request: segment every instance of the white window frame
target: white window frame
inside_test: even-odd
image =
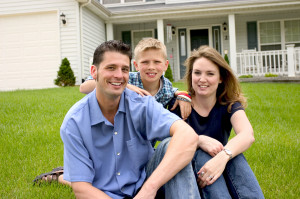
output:
[[[281,45],[281,49],[284,50],[286,47],[286,45],[295,43],[295,42],[286,42],[285,39],[285,27],[284,25],[285,21],[300,20],[300,18],[293,18],[291,19],[285,19],[269,20],[265,20],[257,21],[257,29],[258,47],[258,51],[261,51],[261,46],[273,45],[277,45],[279,44]],[[261,44],[260,35],[260,23],[264,23],[267,22],[280,22],[280,30],[281,42],[279,43]],[[300,43],[300,41],[298,42],[296,42],[296,43]]]

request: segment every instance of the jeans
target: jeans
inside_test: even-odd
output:
[[[179,172],[171,179],[159,190],[157,195],[156,198],[177,199],[200,199],[200,196],[196,180],[194,176],[194,174],[191,163],[188,164],[188,165]],[[160,143],[155,151],[154,155],[152,157],[147,164],[146,168],[146,172],[148,178],[149,177],[159,164],[163,158],[168,146],[170,139],[171,138],[167,138]]]
[[[232,198],[243,199],[263,199],[264,196],[256,178],[253,172],[247,162],[243,154],[240,154],[232,159],[228,162],[222,175],[211,185],[207,186],[200,190],[202,199],[206,199]],[[205,152],[200,149],[198,149],[195,154],[193,162],[194,171],[197,178],[197,173],[201,168],[204,164],[212,158],[209,154]]]

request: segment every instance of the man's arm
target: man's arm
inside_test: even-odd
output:
[[[110,197],[106,194],[100,190],[94,187],[89,183],[85,182],[72,182],[71,185],[77,199],[111,199],[111,197]]]
[[[176,120],[172,125],[170,129],[170,134],[172,137],[165,155],[158,167],[155,170],[144,184],[139,192],[135,198],[154,198],[158,189],[162,186],[178,173],[182,169],[191,161],[197,148],[198,136],[192,128],[182,120]]]

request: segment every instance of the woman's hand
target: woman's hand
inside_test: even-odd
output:
[[[135,92],[144,97],[146,95],[147,97],[147,95],[151,96],[151,94],[147,91],[136,86],[129,84],[127,84],[127,88]]]
[[[187,118],[190,114],[192,109],[191,108],[191,103],[189,102],[184,101],[180,100],[176,100],[172,108],[170,109],[171,111],[174,110],[177,106],[179,104],[181,115],[182,119],[184,120],[188,119]]]
[[[204,135],[200,135],[199,138],[198,146],[204,151],[206,152],[213,157],[217,155],[218,153],[222,151],[224,147],[223,147],[222,143],[215,139]]]
[[[198,172],[198,175],[197,182],[200,188],[204,188],[205,186],[213,184],[222,174],[229,159],[228,155],[223,151],[218,154],[213,158],[207,162],[206,163]]]

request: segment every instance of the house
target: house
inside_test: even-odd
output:
[[[30,89],[54,87],[53,81],[56,77],[61,60],[66,57],[69,59],[78,85],[89,75],[89,70],[94,49],[104,41],[114,39],[122,40],[134,48],[140,39],[147,37],[154,37],[166,43],[170,63],[175,81],[179,80],[183,77],[185,70],[183,63],[193,49],[197,48],[201,45],[209,45],[215,48],[223,55],[227,52],[230,59],[230,65],[237,75],[249,74],[262,75],[269,73],[290,76],[299,75],[300,45],[300,1],[296,0],[189,0],[59,0],[52,1],[41,0],[1,0],[0,8],[0,90]]]

